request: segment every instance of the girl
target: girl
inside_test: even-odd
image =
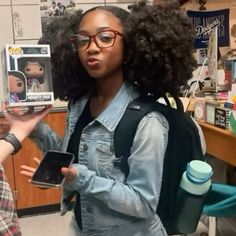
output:
[[[69,101],[67,125],[63,139],[59,138],[46,124],[39,123],[36,129],[31,133],[31,137],[43,151],[53,149],[75,153],[76,160],[72,168],[61,168],[65,178],[63,189],[62,214],[66,212],[69,199],[76,194],[76,202],[74,208],[74,213],[70,226],[70,235],[89,235],[106,236],[111,235],[158,236],[165,236],[166,232],[156,212],[162,179],[163,160],[168,140],[168,122],[159,112],[151,112],[141,120],[136,133],[128,162],[130,172],[127,178],[121,170],[115,167],[114,143],[114,132],[126,108],[131,101],[142,94],[151,95],[156,99],[168,92],[175,96],[191,77],[195,62],[193,58],[193,43],[192,28],[190,22],[180,10],[178,4],[173,4],[162,6],[146,6],[143,2],[133,6],[131,14],[120,8],[113,6],[101,6],[93,8],[82,14],[78,11],[75,15],[65,18],[56,20],[49,26],[48,30],[39,43],[51,43],[54,85],[56,96]],[[32,168],[23,165],[22,174],[32,177]],[[68,43],[68,36],[73,46]]]

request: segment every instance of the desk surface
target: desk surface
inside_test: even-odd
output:
[[[206,141],[207,149],[207,153],[208,153],[223,161],[224,161],[234,166],[236,166],[236,135],[233,134],[223,129],[205,123],[199,122],[200,125],[203,131]]]

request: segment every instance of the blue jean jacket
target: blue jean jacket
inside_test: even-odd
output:
[[[77,170],[77,177],[71,182],[63,185],[63,192],[61,208],[61,213],[64,214],[68,209],[68,201],[63,201],[74,192],[79,192],[81,197],[81,209],[83,228],[83,232],[79,234],[78,229],[74,228],[74,235],[96,235],[129,236],[133,235],[142,236],[167,235],[160,220],[155,211],[158,203],[162,179],[163,161],[168,139],[168,122],[162,115],[156,112],[151,112],[141,120],[136,133],[128,162],[130,172],[126,180],[122,171],[113,165],[116,160],[114,153],[114,132],[127,106],[133,99],[139,95],[135,87],[128,83],[124,83],[121,88],[108,106],[97,118],[83,129],[79,146],[79,163],[73,165]],[[84,108],[90,96],[87,96],[76,103],[70,106],[67,119],[67,125],[63,139],[59,138],[46,124],[40,123],[36,131],[30,135],[42,150],[46,151],[50,149],[66,151],[71,136],[74,130],[76,123]]]

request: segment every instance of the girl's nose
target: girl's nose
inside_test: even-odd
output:
[[[88,52],[95,52],[100,51],[100,49],[96,42],[95,38],[91,38],[91,39],[88,49],[87,47]]]

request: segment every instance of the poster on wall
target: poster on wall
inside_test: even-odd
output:
[[[38,5],[17,5],[12,7],[12,23],[14,31],[14,40],[36,40],[40,38],[41,36],[41,23],[39,7]],[[36,27],[32,27],[33,24]]]
[[[230,45],[229,34],[229,9],[221,9],[223,10],[205,11],[196,11],[188,10],[187,13],[189,17],[191,17],[192,20],[195,33],[195,48],[207,48],[207,46],[209,39],[210,32],[211,32],[213,28],[218,27],[218,45],[221,47],[229,46]]]
[[[50,21],[55,17],[58,17],[63,16],[63,15],[75,10],[75,7],[76,5],[74,0],[40,0],[40,7],[42,26],[42,30],[44,33],[45,28]]]

